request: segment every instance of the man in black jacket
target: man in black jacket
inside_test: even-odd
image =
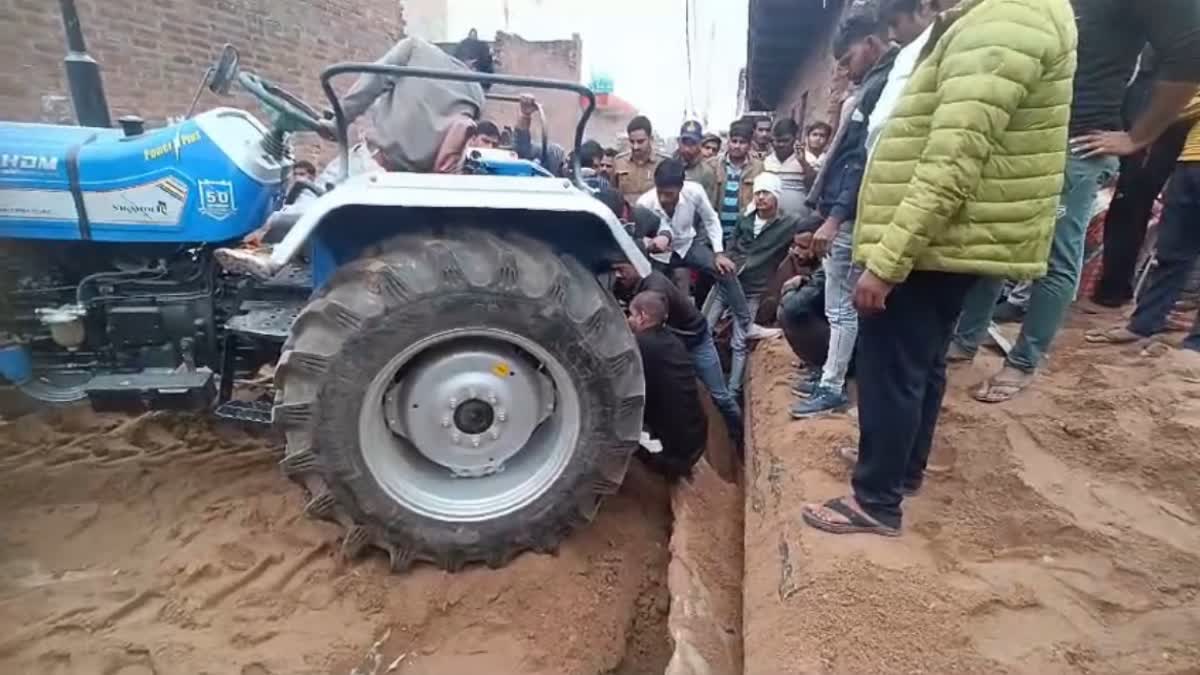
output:
[[[630,304],[629,323],[635,334],[643,363],[646,390],[644,419],[651,436],[662,442],[662,451],[658,453],[644,452],[639,455],[652,468],[672,478],[689,476],[692,467],[703,453],[707,436],[707,420],[700,402],[696,373],[687,350],[677,336],[667,328],[668,302],[666,296],[654,291],[644,291],[635,296]]]
[[[849,16],[840,28],[834,44],[834,55],[858,87],[846,105],[836,142],[815,182],[809,204],[823,222],[812,238],[816,255],[824,256],[825,308],[830,330],[829,350],[822,371],[813,371],[794,386],[796,394],[810,397],[792,406],[791,415],[799,419],[845,410],[850,404],[845,391],[846,375],[857,339],[858,317],[853,305],[854,290],[861,270],[852,263],[853,228],[859,192],[865,168],[869,118],[884,87],[897,50],[889,47],[886,26],[869,12]]]
[[[661,272],[653,271],[646,277],[640,277],[630,263],[614,263],[614,293],[620,299],[632,302],[638,296],[651,293],[661,296],[667,304],[665,326],[682,342],[690,356],[695,372],[708,390],[713,402],[725,421],[731,438],[740,445],[743,422],[742,411],[736,398],[727,386],[709,324],[690,298]]]

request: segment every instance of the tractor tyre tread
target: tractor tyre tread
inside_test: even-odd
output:
[[[277,367],[274,422],[286,438],[286,452],[281,464],[285,474],[305,487],[310,497],[306,511],[310,516],[339,523],[346,531],[341,549],[345,557],[355,557],[370,546],[387,552],[392,571],[402,571],[421,560],[453,572],[472,562],[500,568],[525,550],[553,553],[568,533],[593,519],[604,496],[619,489],[640,434],[645,395],[641,360],[636,344],[615,301],[577,259],[558,254],[543,241],[515,234],[500,235],[467,226],[399,235],[381,244],[372,255],[343,266],[297,317]],[[501,518],[478,522],[448,523],[432,521],[384,497],[363,465],[332,438],[349,437],[357,448],[357,421],[325,415],[334,391],[346,389],[346,363],[363,350],[364,333],[384,330],[401,320],[388,314],[420,312],[439,297],[455,294],[491,297],[496,303],[511,299],[516,307],[538,307],[538,315],[566,325],[562,330],[573,336],[572,357],[592,365],[587,389],[574,382],[579,398],[591,397],[591,423],[582,418],[574,457],[562,476],[532,504]],[[436,322],[436,312],[420,318]]]

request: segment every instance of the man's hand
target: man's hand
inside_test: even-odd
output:
[[[531,94],[520,94],[519,109],[520,115],[527,118],[531,118],[538,110],[538,104],[536,98]]]
[[[670,244],[670,239],[664,235],[660,235],[652,238],[648,237],[643,238],[643,245],[648,253],[655,253],[666,252]]]
[[[789,249],[789,255],[790,255],[801,261],[807,261],[812,259],[814,254],[812,242],[813,236],[811,232],[800,233],[794,234],[791,247]]]
[[[881,279],[869,270],[865,270],[857,283],[853,302],[856,309],[861,315],[871,315],[881,312],[886,309],[886,300],[895,285]]]
[[[337,140],[337,128],[335,120],[324,119],[320,121],[319,129],[316,131],[320,137],[326,140],[336,142]]]
[[[829,254],[833,241],[837,235],[840,222],[832,218],[827,218],[812,236],[812,248],[817,258],[821,258]]]
[[[1124,131],[1108,131],[1106,132],[1094,132],[1071,139],[1069,144],[1073,152],[1080,153],[1083,158],[1091,158],[1105,156],[1130,156],[1144,149],[1147,144],[1135,141],[1129,133]]]
[[[796,275],[784,282],[781,288],[780,294],[783,295],[796,290],[806,283],[808,277],[801,275]]]
[[[242,243],[249,248],[259,248],[263,245],[263,241],[268,231],[269,227],[267,226],[263,226],[246,235],[242,240]]]
[[[722,253],[720,254],[716,254],[715,261],[716,268],[719,274],[723,276],[728,276],[737,272],[736,264],[732,260]]]

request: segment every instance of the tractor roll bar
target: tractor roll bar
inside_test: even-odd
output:
[[[572,179],[577,186],[584,189],[580,173],[580,152],[587,123],[596,108],[595,94],[587,87],[577,83],[539,78],[516,77],[467,71],[455,71],[387,65],[375,63],[343,63],[331,65],[321,72],[321,85],[331,105],[337,129],[341,172],[343,179],[349,175],[349,157],[348,126],[342,106],[332,85],[333,78],[348,73],[369,73],[397,77],[412,77],[453,81],[474,82],[481,84],[501,84],[525,88],[559,90],[577,94],[587,99],[587,105],[576,128],[574,143]]]

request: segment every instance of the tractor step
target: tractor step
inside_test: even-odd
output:
[[[156,410],[194,411],[208,408],[216,394],[213,372],[205,367],[192,372],[178,372],[168,369],[152,369],[137,373],[96,375],[83,387],[94,410],[101,412],[138,412]]]
[[[310,265],[291,263],[282,268],[277,274],[267,280],[257,282],[258,288],[269,289],[282,289],[302,291],[306,294],[310,293],[312,288],[312,274]]]
[[[281,342],[287,339],[293,321],[304,306],[304,302],[249,300],[242,303],[243,312],[231,318],[226,324],[227,329],[244,336],[267,339]]]
[[[272,424],[272,404],[264,401],[246,401],[230,400],[218,406],[215,412],[215,416],[224,420],[267,425]]]

